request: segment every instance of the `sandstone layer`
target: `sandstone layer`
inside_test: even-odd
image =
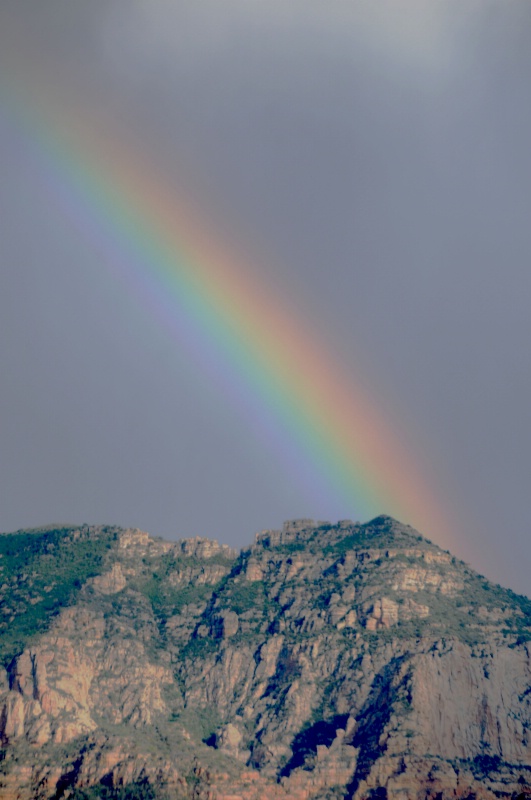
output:
[[[135,786],[135,797],[200,800],[290,800],[496,798],[527,797],[531,774],[531,601],[494,585],[408,527],[384,516],[363,525],[345,521],[334,525],[303,520],[286,523],[281,531],[261,531],[252,546],[238,553],[205,538],[165,542],[140,531],[96,526],[0,535],[0,596],[2,601],[0,691],[0,797],[4,800],[50,800],[118,797]]]

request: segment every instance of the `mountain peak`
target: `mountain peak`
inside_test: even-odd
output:
[[[531,652],[531,602],[493,584],[407,526],[384,514],[366,523],[289,520],[278,530],[264,530],[241,553],[202,537],[169,542],[135,529],[95,526],[49,528],[0,536],[1,652],[5,669],[0,670],[0,736],[5,757],[0,762],[0,795],[10,800],[119,798],[112,787],[131,785],[131,797],[190,799],[301,800],[386,798],[511,797],[531,776]]]

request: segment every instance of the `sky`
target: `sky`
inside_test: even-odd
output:
[[[54,131],[77,119],[102,121],[137,152],[239,256],[248,271],[330,358],[341,375],[377,408],[383,431],[390,430],[451,522],[446,530],[424,519],[421,532],[496,581],[528,595],[531,371],[528,352],[531,339],[531,148],[531,5],[526,1],[344,0],[94,0],[84,4],[55,0],[2,0],[0,15],[0,531],[60,522],[132,525],[166,538],[204,535],[240,547],[250,543],[255,532],[294,517],[367,519],[366,508],[333,489],[317,462],[253,393],[243,411],[235,365],[176,329],[179,307],[169,302],[165,319],[131,276],[125,250],[118,269],[109,248],[71,214],[60,169],[42,156]],[[370,512],[400,515],[398,506],[376,472]],[[54,121],[54,104],[60,94],[71,111]],[[407,522],[418,526],[413,502]]]

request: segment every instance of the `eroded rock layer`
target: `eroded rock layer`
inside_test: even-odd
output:
[[[489,582],[409,528],[386,516],[363,525],[346,521],[333,525],[304,520],[286,523],[282,530],[258,533],[254,545],[239,553],[204,538],[167,543],[140,531],[100,527],[46,529],[0,536],[1,655],[0,684],[0,797],[4,800],[45,800],[129,797],[213,800],[318,800],[381,798],[406,800],[527,796],[531,778],[531,602]]]

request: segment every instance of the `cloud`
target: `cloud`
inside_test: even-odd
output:
[[[238,14],[234,15],[234,3],[228,3],[222,8],[217,4],[206,2],[198,4],[189,0],[135,0],[125,3],[119,0],[108,7],[102,31],[105,50],[110,58],[120,59],[125,69],[142,70],[165,65],[170,61],[174,67],[181,67],[202,61],[229,48],[238,24]]]
[[[225,54],[230,56],[232,48],[279,43],[284,47],[292,47],[294,55],[302,48],[336,46],[341,56],[354,57],[361,52],[386,64],[391,61],[398,67],[417,70],[419,76],[430,77],[447,74],[465,47],[465,38],[460,34],[481,11],[481,6],[474,2],[466,4],[437,0],[333,0],[326,2],[311,0],[226,0],[222,3],[205,0],[199,3],[189,0],[118,0],[108,7],[104,27],[105,50],[112,57],[121,59],[124,69],[150,69],[170,65],[174,68],[188,68]]]
[[[404,65],[414,65],[431,71],[447,69],[455,57],[455,26],[463,22],[463,11],[455,4],[433,0],[404,0],[397,2],[390,0],[383,0],[383,2],[364,2],[357,5],[359,19],[364,35],[368,37],[373,47]]]

